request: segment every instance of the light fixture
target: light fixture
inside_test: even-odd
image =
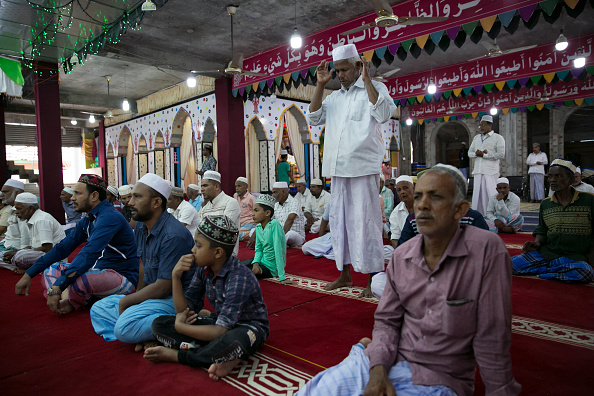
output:
[[[568,47],[568,43],[567,39],[563,34],[563,29],[561,29],[560,32],[560,34],[556,41],[555,48],[558,51],[563,51]]]
[[[192,75],[186,79],[186,83],[188,87],[192,88],[196,86],[196,78]]]
[[[148,0],[147,0],[142,4],[141,9],[143,11],[156,11],[157,8],[156,7],[155,3],[152,2],[154,1]]]
[[[406,125],[409,126],[411,126],[413,124],[413,120],[410,118],[409,117],[406,121]]]
[[[494,107],[490,109],[490,114],[494,116],[495,115],[498,113],[498,109]]]
[[[77,121],[75,117],[72,117],[71,121],[70,121],[72,125],[77,125]]]
[[[430,79],[429,84],[427,88],[428,93],[431,94],[435,94],[437,89],[435,84],[434,83],[432,79]]]
[[[581,68],[585,66],[586,62],[586,60],[583,54],[583,49],[580,47],[577,51],[577,55],[573,62],[575,68]]]
[[[92,113],[89,117],[89,123],[95,123],[96,121],[95,117]]]
[[[290,42],[291,48],[296,49],[301,48],[302,44],[302,39],[298,31],[297,26],[296,11],[296,7],[297,1],[295,0],[295,23],[293,33],[290,39]]]
[[[123,102],[122,103],[122,109],[125,111],[129,111],[130,109],[130,105],[128,100],[126,99],[128,98],[124,98]]]
[[[78,56],[76,52],[74,52],[70,59],[70,61],[73,65],[78,64],[79,60]]]

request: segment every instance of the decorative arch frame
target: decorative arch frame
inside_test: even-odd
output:
[[[443,126],[452,124],[456,124],[463,127],[466,132],[470,143],[472,140],[471,129],[467,123],[468,121],[474,124],[477,123],[476,119],[472,119],[466,120],[451,120],[446,122],[435,124],[434,128],[428,131],[426,126],[425,132],[426,136],[426,145],[425,149],[426,155],[426,164],[427,168],[436,164],[437,152],[437,137],[440,130]]]

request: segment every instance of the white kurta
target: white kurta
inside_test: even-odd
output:
[[[468,156],[475,159],[473,172],[474,178],[474,184],[472,202],[472,208],[480,212],[484,216],[486,212],[490,196],[497,193],[496,186],[496,181],[499,177],[500,167],[500,160],[505,157],[505,142],[503,137],[492,131],[484,135],[480,133],[474,137],[469,149]],[[476,150],[488,150],[482,157],[476,155]]]
[[[200,222],[200,218],[199,214],[195,209],[188,201],[182,200],[177,209],[172,212],[172,215],[183,224],[186,224],[186,228],[190,231],[193,237]]]
[[[390,215],[389,221],[390,223],[390,230],[391,234],[390,239],[397,241],[400,237],[403,228],[410,213],[409,213],[407,208],[405,202],[401,201],[394,209]]]
[[[39,209],[37,209],[27,223],[31,239],[31,247],[34,249],[39,248],[46,243],[50,243],[54,246],[64,239],[66,235],[60,223],[50,214]]]
[[[327,206],[331,199],[331,194],[322,189],[322,191],[317,199],[313,194],[308,197],[307,200],[304,211],[309,213],[316,219],[321,219],[324,213]]]
[[[497,200],[497,194],[492,195],[489,200],[487,211],[485,217],[486,220],[493,222],[499,216],[507,218],[513,215],[520,215],[520,207],[521,201],[519,197],[514,193],[510,191],[506,200]]]

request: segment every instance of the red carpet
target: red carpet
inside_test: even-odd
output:
[[[268,280],[260,282],[270,317],[271,333],[263,349],[223,381],[212,382],[204,370],[194,369],[177,364],[153,364],[143,359],[141,353],[134,353],[133,346],[115,342],[106,342],[93,333],[87,309],[62,317],[56,316],[49,311],[42,296],[39,280],[35,278],[29,297],[15,296],[14,285],[20,277],[8,271],[0,271],[0,295],[3,299],[0,312],[5,321],[0,328],[0,338],[3,342],[0,366],[0,387],[3,395],[37,395],[44,392],[95,395],[120,394],[172,394],[198,391],[206,395],[241,395],[292,394],[315,373],[344,359],[353,344],[363,337],[371,335],[376,300],[357,299],[358,289],[342,289],[335,293],[324,292],[320,286],[337,278],[338,272],[333,261],[304,256],[299,249],[287,249],[287,273],[298,284],[289,286]],[[514,312],[512,354],[514,377],[522,384],[525,395],[583,395],[591,393],[591,371],[594,366],[594,287],[569,285],[532,278],[514,277],[512,287],[513,308]],[[532,236],[526,234],[502,235],[511,253]],[[355,285],[360,288],[366,285],[367,276],[353,273]],[[253,256],[253,252],[242,245],[239,256],[242,260]],[[476,395],[485,394],[481,382],[478,378]]]

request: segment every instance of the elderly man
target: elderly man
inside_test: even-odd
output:
[[[332,195],[323,189],[323,182],[319,179],[315,179],[311,181],[310,188],[311,196],[306,200],[304,215],[306,220],[305,229],[306,232],[319,233],[320,229],[321,218],[325,211],[326,207],[330,201]]]
[[[17,180],[12,179],[8,179],[3,186],[0,192],[3,205],[4,205],[0,213],[0,238],[4,238],[9,226],[9,218],[15,215],[11,213],[13,208],[14,202],[16,196],[24,191],[24,183]]]
[[[61,202],[66,215],[66,225],[62,226],[67,235],[73,229],[76,224],[82,217],[82,213],[75,211],[74,204],[71,200],[74,193],[73,189],[69,187],[64,187],[60,195]]]
[[[122,204],[122,208],[121,212],[132,228],[134,228],[135,222],[132,218],[132,212],[130,207],[129,202],[131,198],[132,190],[133,190],[131,185],[124,185],[118,188],[118,192],[120,197],[120,201]]]
[[[553,161],[549,169],[549,183],[555,194],[541,202],[539,212],[539,223],[533,233],[535,241],[526,241],[523,248],[523,254],[512,258],[514,275],[535,275],[544,279],[549,279],[572,283],[591,283],[594,279],[594,272],[591,266],[594,262],[594,195],[577,191],[572,187],[575,177],[576,168],[570,161],[559,158]]]
[[[136,222],[134,236],[144,271],[144,276],[135,292],[125,296],[119,295],[107,297],[95,303],[91,309],[91,322],[96,333],[108,341],[119,340],[126,343],[135,343],[137,352],[142,350],[148,341],[155,341],[150,326],[156,317],[166,315],[175,315],[172,294],[172,271],[181,256],[190,253],[194,243],[191,233],[166,210],[166,197],[170,197],[171,187],[167,182],[155,174],[147,173],[135,184],[129,204]],[[190,270],[182,278],[182,284],[187,288],[194,271]]]
[[[248,191],[248,180],[244,177],[238,177],[235,184],[236,193],[232,196],[238,203],[240,207],[240,215],[239,240],[244,241],[248,240],[250,235],[250,231],[256,227],[252,216],[253,208],[257,198]]]
[[[172,187],[170,195],[167,204],[168,211],[172,214],[174,218],[181,222],[183,226],[187,228],[193,237],[199,224],[199,215],[191,204],[184,200],[183,196],[184,194],[183,189],[176,187]]]
[[[576,190],[580,192],[585,192],[589,193],[594,194],[594,186],[591,185],[583,182],[582,179],[582,174],[581,169],[580,167],[576,167],[575,176],[575,180],[573,184],[572,182],[572,187]]]
[[[306,185],[306,181],[303,177],[295,181],[295,186],[297,190],[297,193],[294,198],[297,199],[302,210],[305,210],[305,206],[307,202],[307,199],[311,196],[311,192],[310,191],[307,187]]]
[[[388,188],[385,181],[384,175],[380,175],[380,195],[382,198],[385,206],[381,209],[384,211],[384,216],[389,220],[392,212],[394,208],[394,196],[393,191]]]
[[[380,126],[390,119],[396,107],[385,85],[371,79],[368,60],[359,56],[355,45],[349,44],[334,49],[332,53],[335,70],[341,84],[341,89],[333,92],[322,101],[325,87],[332,77],[328,61],[322,61],[316,70],[317,82],[307,116],[310,125],[325,124],[325,142],[322,175],[332,178],[332,201],[330,220],[333,229],[332,238],[337,268],[341,273],[338,279],[324,287],[329,290],[352,285],[349,262],[357,272],[371,274],[367,287],[362,294],[363,297],[372,297],[370,287],[372,274],[384,270],[381,208],[377,196],[379,189],[379,171],[384,153],[384,149],[380,135]]]
[[[126,294],[133,291],[138,281],[138,271],[139,263],[132,231],[125,219],[106,199],[107,183],[100,177],[90,174],[82,174],[73,189],[74,193],[72,200],[77,211],[89,213],[80,220],[73,231],[50,251],[40,258],[29,268],[15,287],[16,294],[28,294],[32,278],[43,272],[41,279],[48,306],[52,312],[63,314],[85,306],[92,297],[99,298],[113,294]],[[59,262],[65,259],[83,243],[85,245],[70,264],[66,265]]]
[[[210,171],[216,171],[216,166],[217,162],[213,155],[212,146],[206,144],[203,148],[203,156],[206,158],[203,163],[201,170],[196,170],[195,173],[201,175],[199,176],[204,176],[205,172]]]
[[[487,395],[518,395],[522,387],[513,379],[510,355],[512,310],[511,303],[511,263],[506,247],[499,237],[490,232],[458,224],[469,208],[466,198],[466,179],[457,168],[447,165],[437,165],[421,176],[415,187],[415,212],[421,234],[395,250],[387,269],[387,283],[375,314],[373,341],[364,339],[352,348],[350,354],[342,363],[319,374],[301,389],[298,395],[389,395],[400,394],[413,395],[471,396],[474,392],[475,368],[478,364]]]
[[[505,142],[502,136],[492,131],[493,117],[489,115],[482,116],[480,124],[480,134],[475,136],[470,146],[468,154],[470,158],[475,158],[473,173],[474,179],[474,185],[472,201],[472,208],[478,211],[485,217],[489,199],[492,195],[496,193],[496,181],[499,176],[500,166],[500,160],[505,157]]]
[[[215,171],[206,171],[202,177],[201,190],[206,203],[199,212],[200,221],[207,215],[225,215],[235,223],[238,229],[240,225],[240,218],[241,212],[239,204],[236,200],[226,194],[221,188],[221,174]],[[233,255],[237,256],[239,245],[239,241],[238,241],[233,252]]]
[[[520,230],[524,222],[524,218],[520,213],[520,206],[521,200],[516,194],[510,191],[509,180],[503,177],[497,180],[497,193],[490,197],[486,215],[485,217],[490,230],[494,232],[509,233],[515,233]]]
[[[193,206],[196,211],[200,211],[204,200],[201,195],[199,186],[195,184],[189,184],[186,190],[189,199],[189,203]]]
[[[546,154],[541,151],[541,147],[539,143],[533,143],[532,148],[533,148],[533,152],[529,154],[526,163],[529,167],[528,173],[530,177],[530,195],[532,203],[542,201],[545,197],[544,177],[545,173],[544,165],[548,165],[548,159]]]
[[[413,180],[410,176],[402,175],[396,179],[396,189],[401,202],[395,208],[390,215],[390,230],[391,232],[390,239],[391,244],[395,249],[398,245],[398,239],[399,239],[405,224],[406,220],[410,213],[413,213],[414,209],[414,187]]]
[[[305,241],[305,224],[303,214],[299,205],[298,201],[289,194],[288,186],[286,182],[275,182],[273,185],[273,196],[277,201],[275,205],[273,218],[279,221],[283,228],[285,235],[287,246],[294,247],[302,245]]]
[[[4,253],[3,258],[5,262],[10,262],[15,266],[13,270],[19,274],[23,274],[36,260],[48,252],[66,236],[61,224],[50,214],[39,209],[37,197],[33,194],[29,193],[21,193],[15,199],[15,204],[16,214],[20,220],[25,221],[29,230],[30,244],[16,251],[9,251]]]

